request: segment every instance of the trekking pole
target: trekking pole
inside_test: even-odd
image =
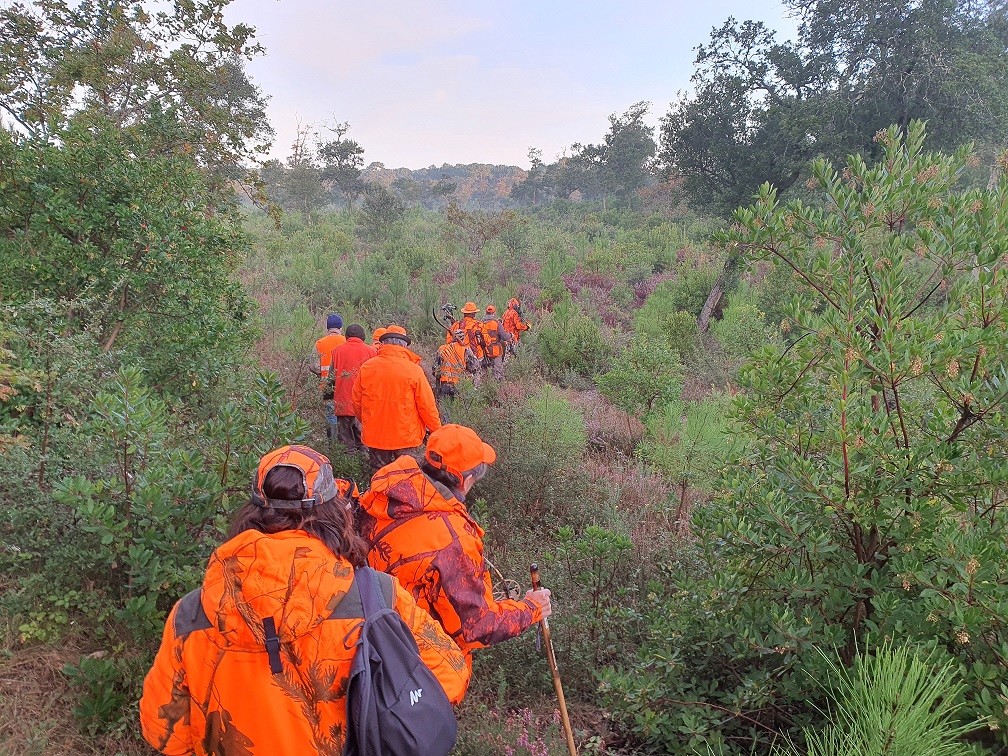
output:
[[[548,621],[545,617],[540,622],[540,627],[544,643],[547,660],[552,674],[554,688],[557,696],[567,746],[570,756],[577,756],[577,752],[570,723],[558,668],[552,643]],[[530,568],[532,586],[533,590],[540,590],[539,572],[537,564],[533,563]]]

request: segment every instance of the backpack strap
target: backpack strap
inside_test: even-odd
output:
[[[267,617],[263,620],[264,638],[264,643],[268,656],[271,673],[275,675],[283,672],[283,667],[280,655],[280,641],[277,635],[275,621],[273,617]]]
[[[347,592],[330,615],[328,619],[361,619],[365,617],[363,603],[361,597],[360,575],[365,571],[370,572],[373,578],[372,583],[376,583],[380,587],[381,595],[385,605],[390,608],[394,607],[394,596],[392,576],[386,573],[373,570],[367,566],[356,570],[353,582]]]
[[[375,571],[369,567],[363,567],[355,572],[355,576],[362,605],[364,619],[367,620],[390,608],[381,591]]]

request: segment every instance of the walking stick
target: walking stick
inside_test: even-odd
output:
[[[552,644],[548,620],[544,617],[540,622],[540,627],[544,643],[547,660],[549,665],[558,702],[567,745],[570,756],[577,756],[577,752],[570,723],[558,668]],[[537,564],[533,563],[530,567],[531,579],[533,590],[540,590],[539,572]]]

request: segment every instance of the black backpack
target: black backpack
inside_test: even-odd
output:
[[[364,621],[351,669],[347,693],[347,733],[344,756],[446,756],[456,743],[457,724],[453,708],[436,677],[420,658],[417,644],[409,628],[391,606],[394,602],[391,588],[391,577],[363,566],[355,571],[354,583],[357,587]],[[352,586],[345,599],[355,594]]]

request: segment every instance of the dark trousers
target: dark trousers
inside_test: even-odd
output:
[[[370,472],[372,476],[381,468],[389,464],[402,455],[407,454],[419,459],[418,453],[421,447],[410,448],[395,450],[385,450],[368,447],[363,447],[367,449]]]
[[[359,421],[353,416],[343,416],[337,416],[337,439],[341,443],[351,452],[355,452],[360,451],[363,447],[361,441],[361,430]]]

